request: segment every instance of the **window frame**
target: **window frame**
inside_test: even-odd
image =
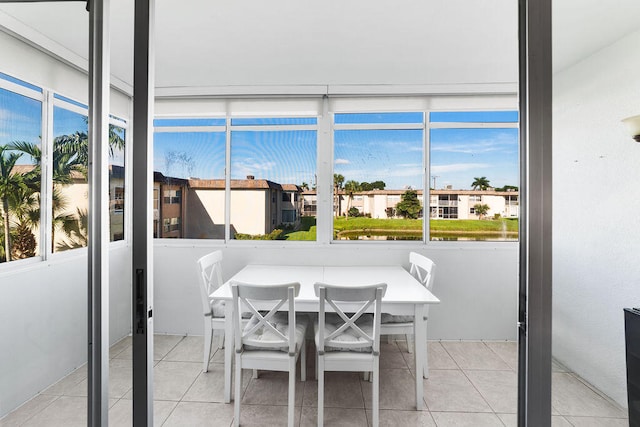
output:
[[[425,223],[428,223],[428,218],[425,220],[424,194],[428,192],[428,182],[426,178],[428,175],[428,162],[427,149],[428,145],[427,126],[428,110],[406,109],[407,110],[396,109],[390,110],[380,109],[362,111],[348,110],[336,112],[330,112],[331,122],[331,133],[332,137],[331,142],[331,182],[333,182],[333,175],[335,172],[335,151],[334,136],[336,131],[345,130],[365,130],[422,130],[422,192],[422,240],[371,241],[361,240],[337,240],[333,238],[333,235],[329,236],[329,243],[341,245],[343,244],[352,245],[356,244],[377,245],[381,245],[388,244],[396,246],[407,244],[415,246],[425,243]],[[422,115],[422,123],[417,123],[336,123],[335,118],[335,114],[360,114],[358,113],[375,114],[398,113],[410,114],[413,113]],[[335,196],[334,191],[334,187],[332,184],[330,193],[332,204]],[[333,222],[336,216],[332,215],[331,220],[331,227],[333,230]],[[334,209],[332,205],[332,213]]]
[[[54,107],[59,107],[88,117],[88,107],[84,103],[45,86],[33,84],[27,81],[9,74],[3,73],[6,78],[0,75],[0,88],[40,102],[41,106],[40,148],[42,153],[42,166],[40,194],[40,224],[38,232],[38,249],[35,257],[0,263],[0,273],[9,272],[18,269],[37,267],[41,262],[61,260],[86,254],[87,248],[83,247],[54,253],[51,248],[52,230],[52,205],[53,173],[52,169],[53,135],[53,119]],[[125,179],[124,188],[131,188],[131,165],[126,159],[130,157],[131,143],[130,145],[129,118],[109,115],[109,123],[124,129],[125,133]],[[108,242],[110,249],[128,246],[130,237],[131,212],[127,212],[127,206],[130,206],[131,195],[125,189],[124,198],[125,211],[124,216],[123,239]],[[25,83],[20,84],[8,79],[13,79]]]
[[[230,139],[232,130],[280,130],[279,126],[290,126],[315,127],[317,132],[316,180],[317,188],[314,213],[318,222],[316,241],[247,241],[231,239],[229,234],[230,214],[230,174],[225,173],[225,239],[171,239],[153,238],[161,245],[167,244],[181,246],[209,246],[213,244],[225,247],[236,246],[269,246],[290,247],[294,245],[330,245],[339,244],[356,245],[360,244],[382,246],[386,244],[395,247],[404,245],[410,248],[423,247],[469,247],[476,248],[488,246],[508,247],[504,245],[516,245],[518,241],[446,241],[430,240],[430,223],[424,219],[430,217],[431,209],[426,206],[432,195],[429,184],[431,180],[430,147],[430,130],[437,128],[518,128],[519,123],[492,122],[488,123],[433,122],[429,121],[431,112],[504,112],[517,111],[517,105],[494,106],[490,101],[479,105],[475,102],[473,108],[462,108],[459,104],[436,109],[422,108],[400,109],[396,108],[356,109],[333,111],[327,109],[317,116],[310,114],[272,113],[256,114],[226,114],[225,131],[227,135],[226,148],[226,168],[230,170],[231,143]],[[423,129],[423,193],[420,197],[423,209],[423,223],[422,240],[390,241],[341,241],[333,240],[333,207],[333,186],[325,183],[331,183],[334,171],[334,139],[333,134],[336,129],[374,129]],[[424,118],[423,125],[401,123],[371,124],[364,125],[343,123],[335,124],[333,115],[345,113],[422,113]],[[279,117],[317,117],[317,125],[231,125],[231,120],[237,118],[276,118]],[[175,118],[190,119],[196,116],[190,115],[156,115],[155,119]],[[220,114],[197,115],[198,118],[221,118]],[[323,195],[321,186],[324,181],[328,195]],[[327,163],[331,167],[321,166],[322,162]],[[327,210],[331,216],[325,218]],[[329,222],[328,226],[322,222]]]

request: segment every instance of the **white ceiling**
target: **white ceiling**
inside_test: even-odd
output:
[[[558,72],[589,56],[632,32],[640,30],[640,0],[556,0],[552,2],[553,24],[552,32],[553,40],[553,51],[554,71]]]
[[[215,2],[208,0],[158,0],[156,20],[157,36],[156,74],[157,87],[246,85],[379,84],[409,84],[494,83],[516,82],[517,77],[517,2],[510,0],[349,0],[302,1],[298,0],[223,0]],[[554,70],[561,70],[639,28],[640,0],[556,0],[553,4]],[[36,43],[56,47],[71,58],[87,58],[88,25],[84,2],[0,4],[0,24],[12,23],[13,30]],[[112,73],[130,85],[132,78],[133,0],[111,0]]]

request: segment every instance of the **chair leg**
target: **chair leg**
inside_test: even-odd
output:
[[[387,336],[387,342],[388,344],[392,344],[393,341],[392,336],[393,335],[389,334]]]
[[[306,341],[303,341],[302,347],[300,351],[300,355],[301,361],[300,363],[301,367],[301,372],[300,377],[301,375],[301,381],[306,381]]]
[[[413,346],[414,348],[413,341],[413,335],[411,334],[407,334],[406,337],[406,341],[407,345],[408,353],[413,353]]]
[[[207,372],[208,370],[209,361],[211,353],[212,338],[213,334],[213,330],[211,326],[211,322],[209,318],[205,316],[204,325],[205,329],[204,330],[204,342],[203,347],[204,345],[203,354],[203,372]]]
[[[288,403],[288,427],[294,427],[295,398],[296,365],[296,359],[295,355],[289,357],[289,380]]]
[[[234,418],[234,427],[240,427],[240,410],[241,400],[242,378],[241,355],[236,353],[235,364],[235,385]]]
[[[366,371],[364,372],[363,373],[363,381],[369,381],[370,376],[370,372]]]
[[[425,350],[423,366],[423,378],[427,379],[428,378],[429,378],[428,356],[428,342],[426,339],[426,335],[425,338]]]
[[[220,330],[220,332],[218,342],[218,349],[224,349],[225,341],[225,337],[224,330]]]
[[[379,361],[376,359],[372,375],[373,379],[372,390],[372,427],[379,427]]]
[[[253,373],[252,378],[254,379],[258,379],[259,375],[258,371],[257,369],[253,369]]]
[[[323,419],[324,405],[324,356],[318,356],[317,370],[318,390],[318,407],[317,411],[318,427],[322,427],[324,423]]]

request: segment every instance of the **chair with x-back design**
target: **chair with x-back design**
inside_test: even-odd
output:
[[[235,349],[235,426],[240,426],[240,413],[242,378],[242,369],[259,369],[289,372],[288,407],[288,427],[294,426],[294,415],[296,362],[299,357],[301,361],[301,380],[305,381],[306,372],[305,337],[309,318],[303,314],[295,314],[295,298],[300,292],[300,283],[294,283],[271,285],[260,285],[232,282],[234,339]],[[244,327],[240,313],[249,311],[253,315]],[[257,309],[255,305],[257,301],[269,304],[270,310]],[[283,306],[288,309],[283,312]]]
[[[373,426],[377,427],[379,422],[379,385],[380,319],[381,300],[386,290],[387,284],[347,286],[315,283],[315,291],[319,298],[319,315],[315,330],[315,338],[317,350],[318,408],[318,426],[322,426],[324,421],[324,371],[339,371],[372,372],[372,400]],[[373,310],[373,315],[369,314]]]

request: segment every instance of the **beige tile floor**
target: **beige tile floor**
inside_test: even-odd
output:
[[[517,386],[516,368],[517,354],[516,344],[512,342],[430,342],[428,346],[430,361],[430,379],[423,380],[426,406],[422,412],[413,410],[413,355],[406,352],[405,341],[384,344],[381,355],[380,414],[381,426],[447,426],[491,427],[516,426]],[[156,335],[154,351],[154,421],[156,426],[231,426],[233,421],[233,405],[223,403],[223,367],[222,350],[212,354],[209,373],[202,373],[202,337]],[[553,363],[553,427],[627,426],[626,412],[611,402],[559,364]],[[69,427],[86,425],[86,368],[79,368],[1,420],[0,426],[60,426]],[[242,426],[271,426],[286,425],[287,411],[287,373],[261,372],[259,378],[253,379],[249,373],[243,374]],[[325,426],[366,426],[371,424],[370,400],[371,384],[354,373],[326,373]],[[110,349],[109,426],[132,426],[131,359],[131,339],[125,338]],[[314,359],[312,347],[308,359],[308,381],[297,383],[295,420],[299,426],[316,426],[317,383],[314,379]]]

